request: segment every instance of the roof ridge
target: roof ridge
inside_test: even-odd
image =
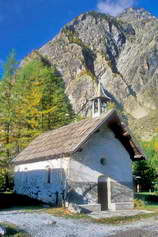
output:
[[[116,109],[112,109],[110,110],[106,113],[101,115],[100,117],[90,118],[85,118],[79,121],[72,122],[66,125],[62,126],[61,127],[52,129],[48,131],[44,132],[38,136],[36,137],[42,136],[40,135],[48,134],[54,131],[56,131],[60,129],[66,128],[70,126],[75,125],[82,123],[86,121],[92,121],[99,120],[106,116],[111,112],[115,110]]]
[[[37,137],[20,153],[19,153],[15,159],[13,159],[12,163],[19,164],[29,162],[41,161],[56,158],[60,158],[69,155],[69,156],[73,153],[77,152],[87,141],[104,123],[110,128],[110,124],[118,123],[116,124],[121,127],[122,132],[122,128],[121,121],[118,115],[116,110],[113,109],[99,117],[89,119],[84,119],[78,122],[72,123],[56,129],[43,133]],[[133,144],[129,144],[133,151],[132,155],[133,154],[141,154],[134,141]],[[120,136],[124,136],[121,131]],[[126,141],[129,143],[131,141]]]

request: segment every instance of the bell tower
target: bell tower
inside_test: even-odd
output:
[[[106,95],[104,91],[104,89],[100,81],[98,83],[97,93],[96,96],[95,96],[91,99],[92,109],[92,118],[97,117],[99,117],[102,113],[106,112],[107,103],[111,101],[111,98]]]

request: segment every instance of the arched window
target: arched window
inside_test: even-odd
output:
[[[23,173],[24,177],[24,181],[27,185],[28,183],[28,168],[24,168],[24,172]]]
[[[100,161],[101,165],[105,166],[106,164],[106,159],[105,158],[101,158]]]

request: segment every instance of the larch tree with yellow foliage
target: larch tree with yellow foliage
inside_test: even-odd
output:
[[[15,125],[16,125],[15,130],[17,133],[17,153],[21,150],[36,136],[45,131],[62,126],[71,122],[74,116],[71,106],[67,97],[64,92],[64,83],[61,77],[55,68],[45,64],[43,62],[36,60],[30,62],[25,65],[18,71],[17,75],[17,79],[15,87],[16,100],[15,107],[16,112]]]
[[[15,55],[11,55],[7,64],[8,64],[15,69],[9,77],[6,71],[0,85],[0,145],[1,143],[0,152],[1,160],[10,160],[31,142],[34,137],[45,131],[59,127],[69,123],[73,120],[74,114],[68,99],[64,92],[65,89],[63,79],[54,67],[46,64],[39,60],[34,60],[29,62],[17,69],[17,64],[15,59]],[[11,62],[15,62],[16,67],[10,63]]]

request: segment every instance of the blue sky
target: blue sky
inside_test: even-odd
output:
[[[3,63],[11,50],[12,49],[16,50],[18,60],[20,60],[34,49],[41,47],[45,43],[58,33],[62,26],[77,16],[84,12],[92,10],[97,10],[100,3],[107,7],[108,6],[104,4],[116,4],[113,6],[117,7],[121,5],[129,7],[132,6],[144,8],[152,13],[153,15],[158,16],[158,2],[155,0],[102,0],[77,0],[79,1],[71,0],[0,0],[0,30],[1,34],[0,39],[0,64]]]

